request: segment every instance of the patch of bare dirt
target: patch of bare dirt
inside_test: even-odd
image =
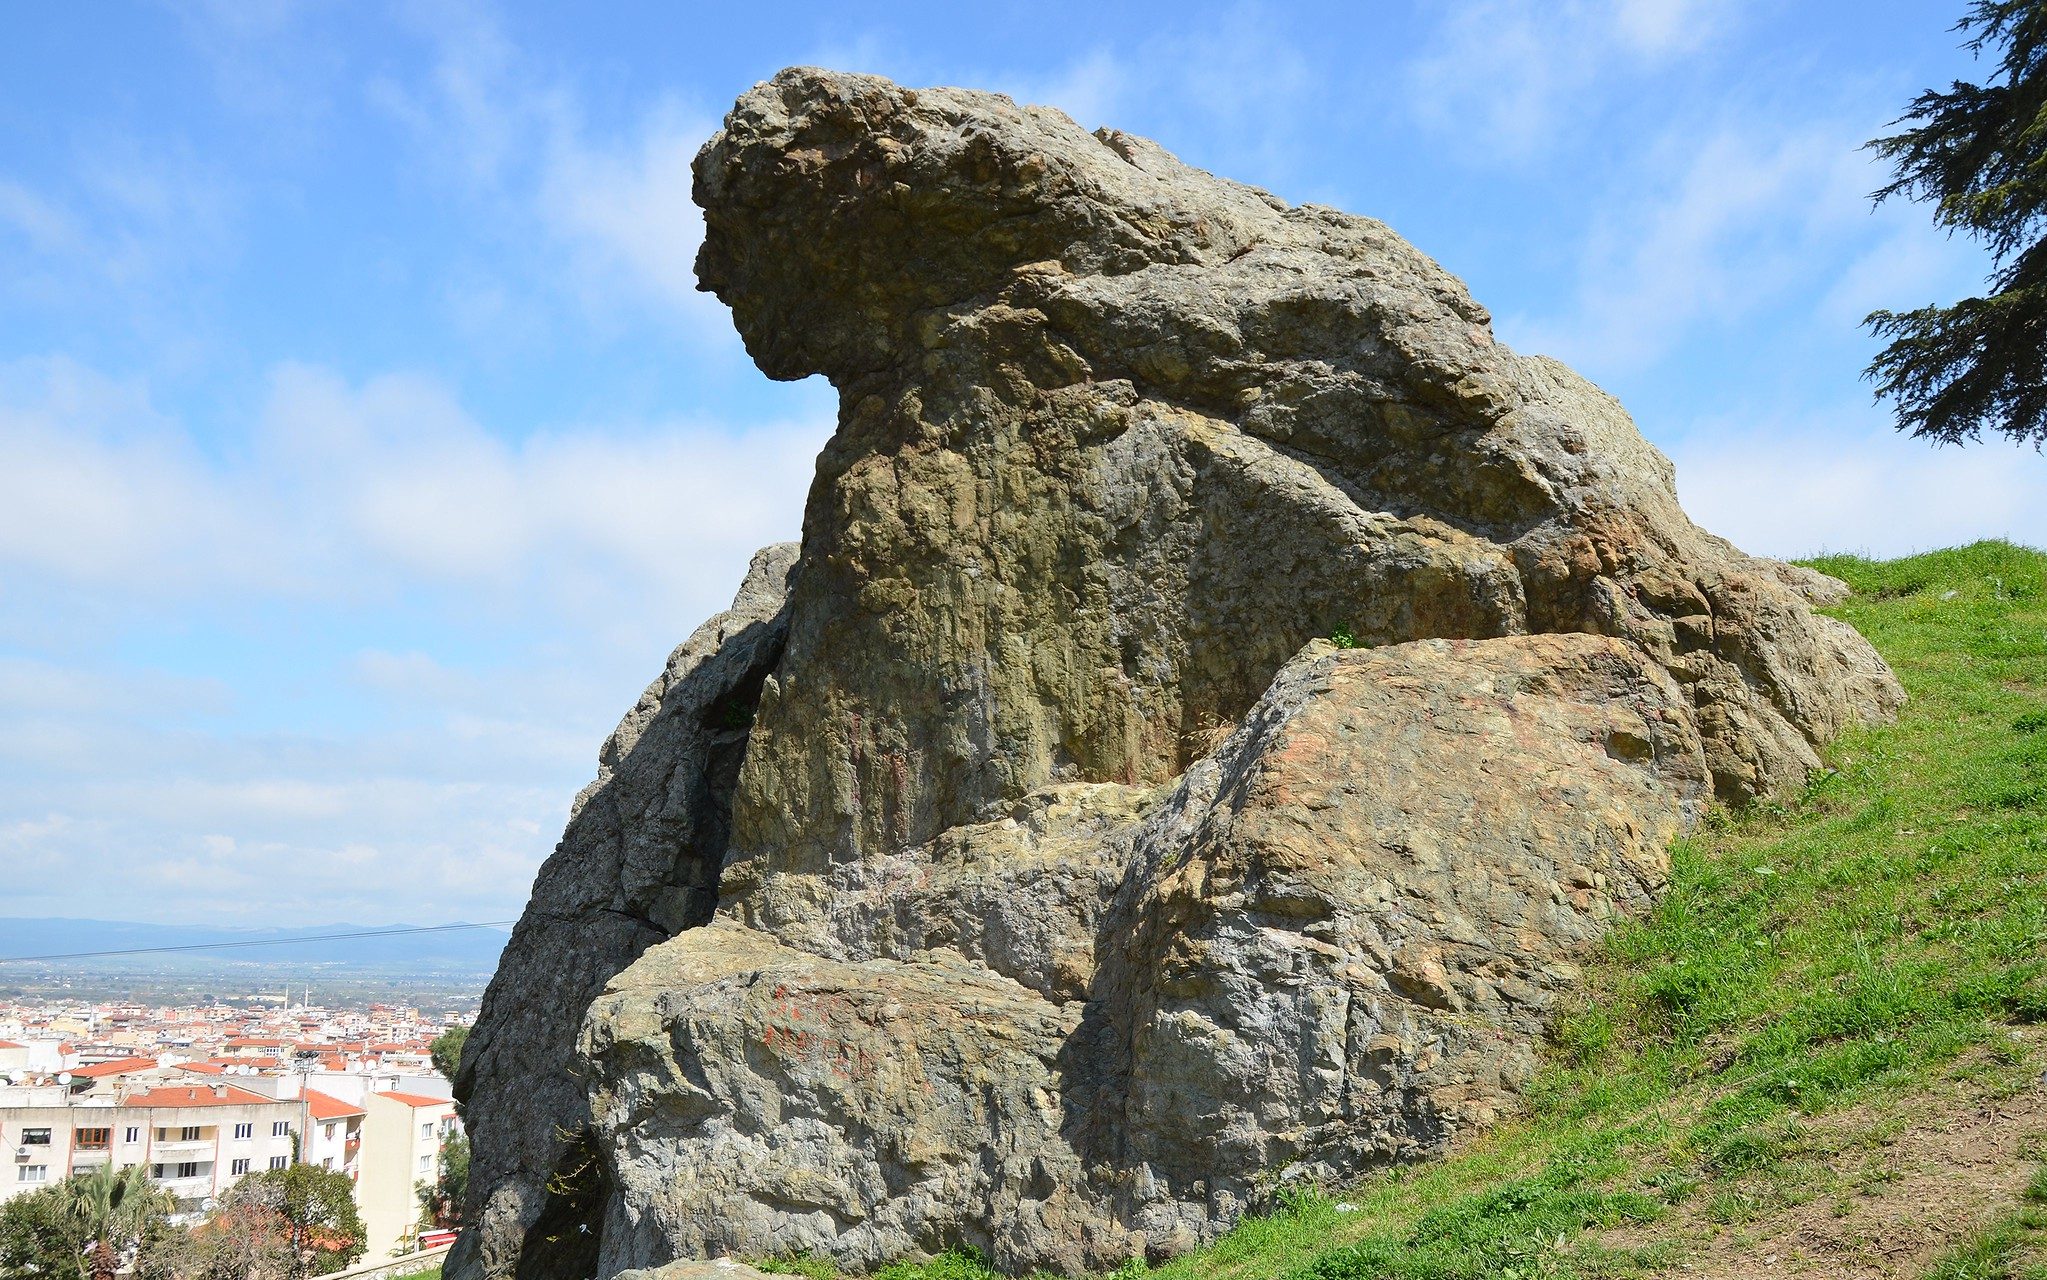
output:
[[[1798,1153],[1787,1162],[1793,1186],[1732,1188],[1700,1192],[1658,1224],[1608,1233],[1603,1243],[1631,1249],[1676,1244],[1680,1253],[1663,1274],[1714,1280],[1747,1280],[1761,1276],[1824,1276],[1831,1280],[1881,1280],[1922,1275],[1946,1254],[2017,1208],[2047,1143],[2047,1076],[2023,1091],[2000,1096],[1985,1084],[1956,1083],[1908,1100],[1893,1099],[1804,1120]],[[1736,1219],[1743,1218],[1738,1197],[1747,1194],[1762,1199],[1753,1216],[1727,1224],[1713,1219],[1728,1212],[1731,1200],[1714,1195],[1732,1196]]]

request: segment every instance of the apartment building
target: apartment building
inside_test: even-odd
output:
[[[290,1165],[305,1109],[299,1099],[278,1100],[226,1084],[148,1086],[119,1096],[77,1098],[66,1085],[0,1088],[0,1145],[14,1174],[0,1174],[0,1201],[113,1161],[118,1167],[146,1166],[154,1183],[173,1194],[180,1213],[198,1214],[244,1174]]]
[[[416,1188],[439,1181],[442,1144],[459,1126],[451,1099],[389,1090],[367,1094],[356,1199],[367,1233],[366,1261],[409,1252],[417,1240],[420,1208]]]
[[[306,1109],[305,1136],[301,1158],[306,1163],[347,1174],[352,1180],[358,1178],[360,1149],[366,1112],[364,1107],[307,1087],[302,1097]]]
[[[303,1110],[297,1102],[276,1100],[229,1084],[161,1086],[130,1094],[121,1104],[121,1112],[147,1114],[143,1130],[147,1137],[139,1159],[129,1160],[127,1149],[119,1152],[122,1162],[148,1164],[153,1180],[177,1197],[181,1211],[199,1211],[246,1173],[283,1168],[292,1163]],[[124,1135],[135,1126],[123,1125]]]

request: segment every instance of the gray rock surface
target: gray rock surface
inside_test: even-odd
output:
[[[755,716],[719,758],[737,777],[678,827],[639,803],[595,840],[565,839],[528,916],[582,918],[624,875],[614,846],[644,848],[640,896],[683,903],[564,983],[550,966],[578,935],[517,937],[493,993],[490,1057],[465,1067],[481,1165],[495,1143],[475,1246],[450,1277],[571,1275],[535,1249],[572,1222],[598,1275],[690,1256],[819,1250],[857,1267],[968,1242],[1009,1270],[1094,1268],[1207,1240],[1287,1177],[1331,1178],[1428,1152],[1513,1105],[1543,1020],[1585,942],[1656,891],[1665,845],[1713,796],[1735,803],[1801,782],[1828,737],[1891,712],[1903,695],[1873,649],[1811,603],[1839,598],[1830,578],[1749,556],[1694,526],[1677,505],[1671,469],[1612,400],[1556,362],[1506,351],[1461,283],[1377,222],[1276,198],[1186,167],[1153,144],[989,95],[796,69],[746,93],[696,162],[707,231],[697,267],[771,377],[825,373],[841,393],[840,427],[821,457],[774,643],[730,662],[760,688]],[[511,1122],[513,1081],[569,1142]],[[589,1006],[572,1063],[560,1033]],[[528,1001],[549,1009],[529,1028],[508,1012]]]
[[[842,944],[830,959],[725,918],[652,949],[593,1004],[585,1035],[597,1134],[618,1186],[599,1271],[660,1257],[817,1251],[858,1269],[964,1240],[1009,1269],[1100,1270],[1134,1254],[1169,1254],[1209,1238],[1283,1177],[1341,1178],[1384,1160],[1430,1154],[1457,1128],[1490,1120],[1527,1074],[1544,1012],[1572,971],[1569,955],[1619,910],[1642,906],[1665,872],[1664,848],[1710,794],[1704,754],[1678,686],[1635,647],[1612,638],[1570,634],[1339,651],[1317,644],[1285,668],[1242,727],[1212,755],[1121,823],[1054,807],[1039,845],[1094,844],[1121,865],[1089,913],[1046,912],[1039,925],[962,939],[938,894],[905,895],[865,913],[895,926],[893,946]],[[1093,956],[1083,998],[1041,979],[1047,951]]]
[[[718,1258],[709,1260],[680,1260],[655,1269],[638,1269],[620,1273],[616,1280],[771,1280],[771,1274],[729,1258]]]
[[[483,1002],[455,1081],[473,1146],[467,1224],[447,1264],[450,1275],[587,1275],[595,1260],[595,1236],[581,1228],[604,1199],[581,1136],[588,1116],[583,1087],[567,1069],[584,1011],[606,983],[652,945],[709,919],[716,905],[715,885],[728,835],[729,801],[759,685],[780,653],[786,631],[785,589],[797,548],[787,543],[757,552],[731,609],[704,623],[685,641],[602,746],[597,778],[576,797],[563,839],[537,875],[530,906],[516,927]]]

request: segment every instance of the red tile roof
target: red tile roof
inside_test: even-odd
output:
[[[122,1104],[129,1107],[185,1107],[272,1104],[278,1100],[232,1086],[167,1086],[131,1093]]]
[[[156,1069],[159,1065],[156,1059],[144,1057],[129,1057],[76,1068],[70,1073],[75,1077],[99,1078]]]
[[[365,1114],[364,1109],[318,1091],[308,1089],[305,1093],[305,1100],[311,1114],[315,1119],[324,1121]]]
[[[380,1091],[377,1096],[396,1101],[413,1108],[452,1106],[452,1100],[392,1091]]]
[[[0,1041],[0,1049],[20,1049],[28,1047],[22,1044],[10,1041]]]

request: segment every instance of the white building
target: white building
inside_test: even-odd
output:
[[[366,1261],[409,1252],[419,1230],[418,1186],[435,1184],[440,1179],[442,1143],[459,1128],[454,1106],[450,1099],[383,1090],[367,1095],[356,1199],[367,1233]]]
[[[175,1196],[180,1213],[198,1213],[244,1174],[290,1165],[305,1108],[298,1100],[280,1101],[224,1084],[163,1086],[138,1090],[120,1096],[77,1098],[62,1086],[0,1088],[0,1147],[13,1174],[0,1173],[0,1201],[111,1162],[122,1168],[145,1165],[155,1183]]]
[[[305,1136],[301,1158],[305,1163],[345,1173],[353,1180],[358,1178],[360,1149],[366,1112],[363,1106],[308,1088],[303,1098],[307,1113],[304,1130]]]

